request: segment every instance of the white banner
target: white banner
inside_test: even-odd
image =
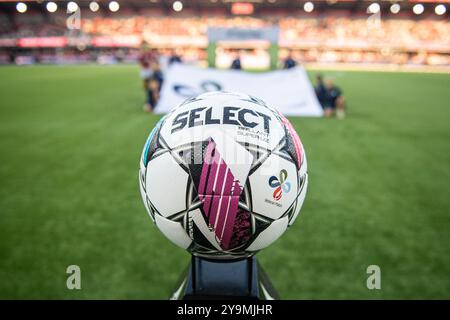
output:
[[[220,90],[225,91],[235,91],[245,93],[261,99],[287,116],[311,116],[315,117],[322,116],[323,111],[317,99],[313,88],[306,74],[305,70],[301,67],[263,73],[253,73],[242,71],[209,69],[179,64],[174,64],[167,70],[161,93],[161,98],[155,109],[155,113],[166,113],[186,99],[204,92]]]

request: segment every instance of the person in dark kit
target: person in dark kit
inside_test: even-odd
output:
[[[147,94],[147,98],[146,102],[144,106],[144,111],[147,112],[152,112],[154,109],[159,99],[160,85],[159,79],[157,77],[153,76],[149,78],[148,83]]]
[[[241,65],[241,61],[239,53],[235,53],[235,55],[231,65],[230,69],[235,70],[240,70],[242,69]]]
[[[315,92],[320,104],[324,110],[328,101],[328,94],[323,78],[321,74],[318,74],[316,77],[316,81]]]
[[[144,106],[144,111],[148,112],[152,112],[158,102],[163,81],[163,74],[160,68],[159,62],[155,60],[151,63],[151,76],[148,80],[147,90],[146,91],[147,95],[146,102]]]
[[[175,50],[172,50],[171,54],[169,58],[168,65],[172,65],[174,63],[181,63],[182,61],[180,55],[179,56]]]
[[[316,78],[317,82],[315,88],[316,95],[321,105],[324,110],[325,117],[329,118],[335,114],[339,119],[343,119],[345,116],[345,101],[344,97],[340,88],[335,85],[332,79],[328,79],[324,82],[322,75],[318,74]]]
[[[292,53],[292,51],[289,51],[288,55],[284,61],[283,69],[290,69],[296,67],[297,63],[296,62],[293,58]]]
[[[335,85],[333,80],[331,79],[327,79],[325,83],[325,86],[327,90],[328,94],[329,104],[331,111],[331,115],[335,114],[338,119],[343,119],[345,116],[345,99],[340,88]],[[326,115],[327,117],[327,113],[326,111]]]
[[[159,62],[156,60],[154,60],[151,64],[151,77],[157,80],[159,84],[159,88],[163,87],[162,86],[163,80],[163,75]]]

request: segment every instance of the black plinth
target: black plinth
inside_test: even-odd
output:
[[[187,270],[183,275],[177,288],[170,299],[190,300],[188,299],[248,299],[261,300],[278,299],[278,295],[266,274],[262,268],[257,262],[254,256],[247,259],[226,261],[220,260],[211,260],[198,257],[192,256],[191,262]]]

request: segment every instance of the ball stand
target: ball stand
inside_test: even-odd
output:
[[[280,299],[267,275],[254,256],[239,260],[224,261],[220,260],[210,260],[192,255],[190,264],[187,269],[182,275],[175,290],[170,298],[172,300],[216,299],[239,299],[262,300],[269,300]]]

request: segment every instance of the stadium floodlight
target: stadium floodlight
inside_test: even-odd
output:
[[[120,9],[120,5],[119,4],[117,1],[111,1],[108,6],[110,11],[115,12],[116,12]]]
[[[56,3],[54,2],[48,2],[46,5],[46,7],[47,11],[51,13],[56,12],[58,7]]]
[[[78,4],[75,2],[71,1],[67,3],[67,11],[70,12],[74,12],[78,10],[79,8]]]
[[[314,9],[314,4],[311,2],[306,2],[304,5],[304,11],[308,13],[312,12]]]
[[[20,13],[25,13],[27,10],[27,6],[26,4],[22,2],[18,2],[16,6],[16,10]]]
[[[446,13],[446,6],[442,4],[440,4],[435,7],[435,13],[438,15],[442,15]]]
[[[370,4],[367,10],[368,13],[375,14],[381,11],[379,10],[381,9],[379,4],[377,3],[373,3],[371,4]]]
[[[424,11],[424,6],[421,4],[417,4],[413,6],[413,13],[417,15],[419,15],[423,13]]]
[[[390,8],[391,13],[395,14],[399,13],[401,8],[399,4],[397,3],[393,4],[392,4]]]
[[[182,11],[183,7],[183,3],[180,1],[175,1],[172,6],[174,11],[178,12]]]
[[[91,3],[90,1],[89,7],[92,12],[96,12],[98,11],[100,7],[98,3],[94,1],[92,1]]]

